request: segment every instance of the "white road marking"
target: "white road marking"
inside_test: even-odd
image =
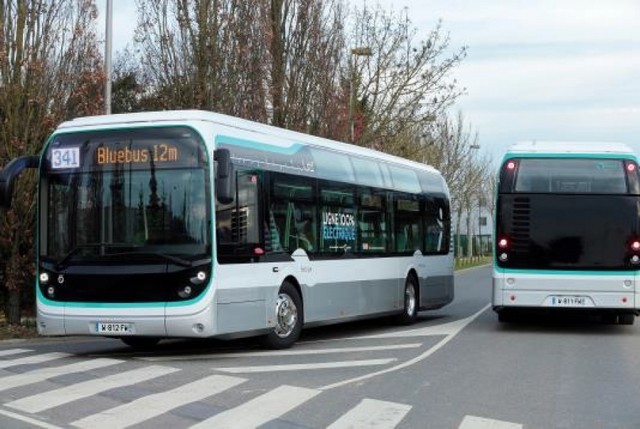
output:
[[[321,392],[317,390],[283,385],[245,403],[237,407],[222,412],[191,427],[193,429],[208,429],[212,428],[221,429],[243,429],[255,428],[272,420],[276,419],[312,398]]]
[[[443,347],[450,341],[468,325],[492,305],[488,304],[476,313],[468,317],[445,325],[450,325],[441,331],[447,334],[438,334],[446,336],[434,346],[430,348],[420,355],[395,366],[354,378],[348,379],[318,388],[321,390],[326,390],[365,380],[380,375],[396,371],[413,365],[429,357]],[[396,332],[377,337],[392,337],[401,336]],[[430,329],[431,328],[417,328],[414,332]]]
[[[411,409],[409,405],[364,398],[359,404],[330,425],[327,429],[357,429],[361,428],[382,429],[388,429],[395,428]]]
[[[35,426],[39,428],[48,429],[62,429],[61,427],[57,426],[44,422],[38,420],[30,417],[25,416],[5,410],[0,410],[0,415],[3,415],[12,419],[26,423]]]
[[[0,357],[10,356],[12,355],[24,353],[28,352],[32,352],[34,350],[26,349],[6,349],[8,350],[4,350],[0,351]]]
[[[54,353],[39,354],[16,359],[12,359],[8,360],[0,361],[0,369],[3,369],[20,365],[33,364],[37,364],[63,358],[71,356],[67,353],[53,352]]]
[[[229,373],[236,373],[234,374],[245,373],[274,372],[290,371],[313,370],[354,367],[383,365],[388,364],[397,360],[394,358],[389,358],[387,359],[357,360],[351,361],[342,361],[318,363],[298,364],[268,365],[213,368],[214,370]]]
[[[408,344],[402,344],[379,346],[348,347],[336,348],[293,350],[261,351],[255,352],[243,352],[210,354],[206,354],[174,356],[166,356],[140,357],[139,360],[150,361],[170,361],[193,360],[205,360],[229,358],[266,357],[298,356],[324,354],[351,353],[393,350],[418,348],[422,346],[422,343],[412,343]]]
[[[524,425],[503,421],[490,419],[466,415],[458,429],[522,429]]]
[[[161,415],[186,404],[198,401],[236,386],[246,381],[246,379],[221,375],[213,375],[168,391],[145,396],[134,401],[84,418],[70,424],[79,428],[94,429],[126,428]]]
[[[120,360],[102,358],[100,359],[95,359],[52,368],[44,368],[21,374],[17,374],[0,378],[0,391],[2,391],[17,387],[25,386],[46,380],[57,376],[88,371],[113,365],[124,362]]]
[[[158,366],[147,367],[119,373],[96,380],[90,380],[61,388],[27,397],[4,404],[5,406],[27,412],[36,413],[101,393],[105,391],[120,387],[128,386],[175,372],[180,369]]]

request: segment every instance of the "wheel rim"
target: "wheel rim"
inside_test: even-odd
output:
[[[408,283],[405,292],[405,300],[406,312],[407,316],[411,316],[415,313],[417,302],[416,304],[416,299],[415,288],[413,283]]]
[[[279,294],[276,305],[276,319],[275,334],[281,338],[286,338],[293,332],[297,324],[298,316],[297,308],[295,303],[289,295],[285,294]]]

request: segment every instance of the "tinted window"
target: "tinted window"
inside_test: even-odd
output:
[[[519,163],[515,186],[515,191],[525,193],[554,193],[577,194],[595,194],[599,193],[616,194],[627,194],[627,188],[624,164],[621,160],[603,159],[522,159]]]

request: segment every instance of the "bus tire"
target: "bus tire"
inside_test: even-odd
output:
[[[263,347],[271,349],[282,349],[291,347],[298,339],[302,331],[303,317],[303,311],[302,300],[296,287],[290,281],[284,281],[280,289],[276,302],[275,315],[276,325],[273,330],[261,338],[261,343]]]
[[[418,292],[417,283],[413,275],[409,275],[405,281],[404,296],[403,312],[397,316],[396,321],[398,324],[407,325],[412,324],[417,320],[418,306]]]
[[[501,323],[511,323],[515,321],[514,313],[511,311],[505,310],[501,310],[503,311],[498,312],[498,321]]]
[[[155,337],[140,337],[135,336],[131,337],[121,337],[120,339],[123,343],[132,348],[138,350],[148,350],[152,349],[159,343],[160,339]]]
[[[624,314],[620,314],[618,317],[618,323],[621,325],[633,325],[635,320],[635,315],[633,314],[626,313]]]

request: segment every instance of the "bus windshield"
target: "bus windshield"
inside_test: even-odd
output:
[[[49,146],[42,189],[46,220],[42,237],[41,256],[60,265],[104,260],[137,263],[174,263],[184,265],[207,254],[210,247],[210,203],[207,190],[206,159],[194,133],[185,129],[142,130],[69,134],[59,137]]]

